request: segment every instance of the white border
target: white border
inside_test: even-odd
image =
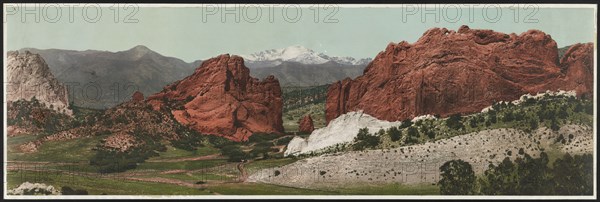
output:
[[[373,196],[363,195],[101,195],[79,196],[24,196],[6,195],[7,189],[7,183],[3,182],[4,198],[7,199],[286,199],[290,198],[299,199],[596,199],[597,197],[597,127],[597,62],[597,41],[594,41],[594,91],[593,95],[594,103],[593,129],[594,135],[594,191],[593,196],[474,196],[470,195],[466,196],[437,195],[377,195]],[[371,4],[334,4],[340,7],[347,8],[398,8],[407,5],[416,5],[428,7],[434,7],[446,4],[395,4],[391,5]],[[595,8],[595,27],[597,36],[597,5],[593,4],[534,4],[542,8]],[[3,40],[4,44],[3,51],[3,79],[4,99],[6,99],[6,94],[7,88],[4,81],[6,81],[7,53],[7,23],[3,23]],[[7,104],[3,99],[3,155],[6,162],[7,159]],[[165,8],[182,7],[201,7],[204,5],[221,5],[219,4],[135,4],[141,7],[161,7]],[[236,5],[249,5],[265,7],[273,6],[276,7],[285,5],[287,4],[233,4]],[[2,3],[4,8],[4,19],[6,19],[6,5],[15,5],[21,3]],[[460,5],[480,7],[489,4],[458,4]],[[304,8],[313,6],[318,4],[295,4]],[[493,4],[502,7],[509,7],[517,4]],[[108,7],[115,4],[95,4],[103,7]],[[7,169],[7,164],[3,162],[3,171]],[[3,176],[5,181],[7,180],[7,173],[3,172]],[[30,3],[25,3],[25,5],[33,5]]]

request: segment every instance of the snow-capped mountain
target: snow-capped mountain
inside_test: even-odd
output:
[[[372,59],[373,58],[368,58],[356,59],[352,57],[336,57],[338,56],[331,57],[322,53],[318,55],[320,56],[320,57],[327,60],[336,62],[340,64],[351,65],[368,65],[368,64]]]
[[[284,62],[296,62],[309,65],[323,64],[332,61],[340,64],[349,65],[366,65],[372,60],[369,58],[361,59],[357,59],[350,57],[331,57],[322,53],[318,53],[305,47],[298,45],[288,47],[279,49],[274,49],[262,51],[248,55],[241,55],[246,61],[246,65],[251,68],[272,67],[282,64]]]

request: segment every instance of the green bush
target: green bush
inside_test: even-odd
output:
[[[446,125],[450,128],[456,130],[464,129],[466,127],[461,123],[462,119],[461,114],[453,114],[447,119],[446,120]]]
[[[75,190],[70,187],[66,186],[63,186],[61,189],[61,194],[64,195],[88,195],[88,194],[87,190],[83,189],[79,189]]]
[[[387,133],[390,137],[391,141],[393,141],[395,142],[401,139],[402,135],[402,132],[395,127],[392,127],[388,129]]]
[[[250,155],[242,150],[241,149],[239,145],[235,144],[230,144],[232,145],[227,145],[221,148],[221,151],[223,155],[228,156],[228,161],[233,162],[240,162],[249,158],[250,158]]]
[[[361,129],[360,129],[357,135],[354,139],[353,149],[356,150],[372,149],[376,147],[376,146],[380,144],[380,137],[376,135],[373,135],[369,133],[368,128],[363,128]]]
[[[439,182],[440,192],[441,194],[452,195],[463,195],[472,194],[475,186],[475,175],[470,164],[461,160],[454,160],[444,163],[440,168],[441,174],[441,178]]]

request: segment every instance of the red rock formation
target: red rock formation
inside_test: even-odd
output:
[[[593,97],[594,73],[594,48],[593,43],[588,43],[584,44],[577,44],[570,47],[560,61],[561,72],[563,73],[563,79],[564,83],[555,82],[556,88],[561,88],[576,90],[577,94],[591,98]]]
[[[379,119],[391,121],[402,120],[425,114],[438,114],[444,117],[456,113],[470,113],[477,112],[497,101],[509,101],[517,99],[523,94],[542,92],[548,90],[577,90],[578,96],[593,93],[593,44],[581,44],[571,47],[559,62],[556,42],[549,35],[537,30],[531,30],[519,35],[498,33],[491,30],[477,30],[462,26],[457,32],[443,28],[434,28],[427,31],[417,42],[410,44],[404,41],[397,44],[392,43],[367,66],[362,75],[353,80],[347,79],[334,83],[329,87],[326,108],[326,118],[327,122],[347,112],[361,110]]]
[[[135,102],[139,102],[144,101],[144,97],[143,93],[142,93],[138,91],[136,91],[132,96],[132,100]]]
[[[243,58],[236,56],[230,56],[226,54],[204,61],[200,67],[190,76],[166,86],[163,91],[148,97],[147,101],[152,105],[155,110],[170,110],[177,121],[202,133],[218,135],[237,141],[247,140],[249,136],[256,132],[277,133],[283,132],[282,119],[282,93],[277,79],[272,76],[266,77],[263,81],[250,77],[248,68],[244,66]]]
[[[312,119],[310,115],[306,115],[300,120],[299,125],[299,132],[310,133],[314,130],[313,120]]]

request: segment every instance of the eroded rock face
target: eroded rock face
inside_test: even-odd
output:
[[[589,96],[593,91],[593,44],[579,44],[570,48],[562,59],[558,59],[557,44],[549,35],[537,30],[531,30],[519,35],[501,33],[490,30],[477,30],[462,26],[457,32],[443,28],[434,28],[427,31],[417,42],[410,44],[404,41],[397,44],[391,43],[367,67],[362,75],[353,80],[347,79],[334,83],[329,87],[326,108],[326,118],[327,122],[347,112],[361,110],[379,119],[391,121],[403,120],[426,114],[438,114],[445,117],[455,113],[475,113],[497,101],[508,101],[518,99],[522,94],[561,90],[576,90],[579,96]]]
[[[283,133],[282,118],[282,93],[277,78],[270,76],[261,81],[250,76],[249,71],[241,57],[224,54],[206,61],[191,75],[165,87],[163,91],[148,97],[147,101],[156,110],[169,110],[174,116],[177,121],[205,134],[219,135],[237,141],[244,141],[255,132],[276,133]]]
[[[564,83],[555,83],[556,86],[570,89],[576,91],[578,95],[589,97],[593,97],[593,90],[594,80],[593,82],[594,66],[594,48],[593,43],[588,43],[584,44],[577,44],[570,47],[560,61],[560,65],[561,71],[564,75],[563,76]]]
[[[64,114],[71,115],[72,111],[68,108],[69,102],[68,97],[67,88],[56,79],[50,71],[49,67],[41,56],[27,51],[17,52],[19,51],[12,51],[7,53],[7,101],[10,102],[20,100],[31,100],[34,98],[47,107]]]
[[[300,120],[299,125],[299,132],[307,133],[311,133],[314,129],[314,126],[313,121],[310,115],[306,115]]]

